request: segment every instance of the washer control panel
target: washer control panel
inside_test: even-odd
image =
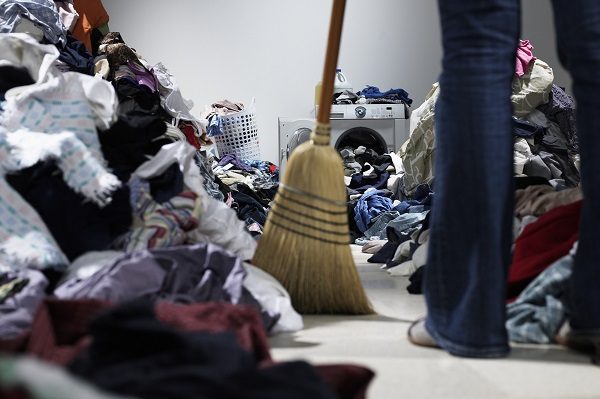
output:
[[[403,104],[340,104],[336,105],[332,105],[331,112],[331,119],[407,119],[409,116],[408,108]]]

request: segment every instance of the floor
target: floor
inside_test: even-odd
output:
[[[271,339],[273,357],[278,360],[304,359],[319,364],[340,362],[364,365],[375,371],[376,376],[369,389],[368,397],[372,399],[402,398],[409,399],[433,398],[488,399],[549,399],[560,398],[569,399],[600,398],[600,368],[590,365],[588,357],[567,351],[557,346],[514,346],[509,358],[498,360],[478,360],[453,357],[440,350],[415,347],[406,340],[407,329],[411,321],[425,314],[424,298],[420,295],[411,295],[405,290],[409,279],[402,277],[390,277],[376,265],[366,263],[369,255],[360,253],[360,247],[354,245],[352,249],[365,288],[378,314],[371,316],[350,317],[346,316],[308,316],[304,317],[305,329],[293,334],[281,334]]]

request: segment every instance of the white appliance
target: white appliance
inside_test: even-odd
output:
[[[356,148],[361,144],[381,154],[397,151],[400,147],[409,137],[409,121],[410,113],[409,108],[402,104],[349,104],[347,105],[332,105],[331,118],[332,133],[331,143],[336,149],[340,150],[347,146]],[[308,140],[315,123],[314,119],[304,118],[291,118],[279,117],[279,165],[282,172],[285,167],[287,160],[294,149],[300,144]]]

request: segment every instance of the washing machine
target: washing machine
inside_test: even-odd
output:
[[[398,150],[403,143],[409,138],[409,125],[410,109],[403,104],[343,104],[341,105],[332,105],[331,118],[331,145],[339,151],[346,147],[356,148],[361,145],[372,149],[379,154],[387,153]],[[295,148],[302,143],[309,140],[311,132],[315,123],[314,119],[306,118],[295,118],[279,117],[279,165],[282,172],[285,167],[287,160]]]

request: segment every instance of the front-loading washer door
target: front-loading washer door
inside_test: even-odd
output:
[[[286,159],[290,159],[289,158],[293,150],[303,143],[309,140],[312,129],[305,127],[300,127],[293,132],[288,142],[286,152]]]
[[[361,126],[357,126],[344,131],[341,134],[336,141],[334,145],[335,149],[339,151],[348,147],[355,149],[361,146],[365,146],[366,148],[374,150],[377,154],[382,155],[388,152],[387,144],[384,138],[376,131],[368,127]]]

